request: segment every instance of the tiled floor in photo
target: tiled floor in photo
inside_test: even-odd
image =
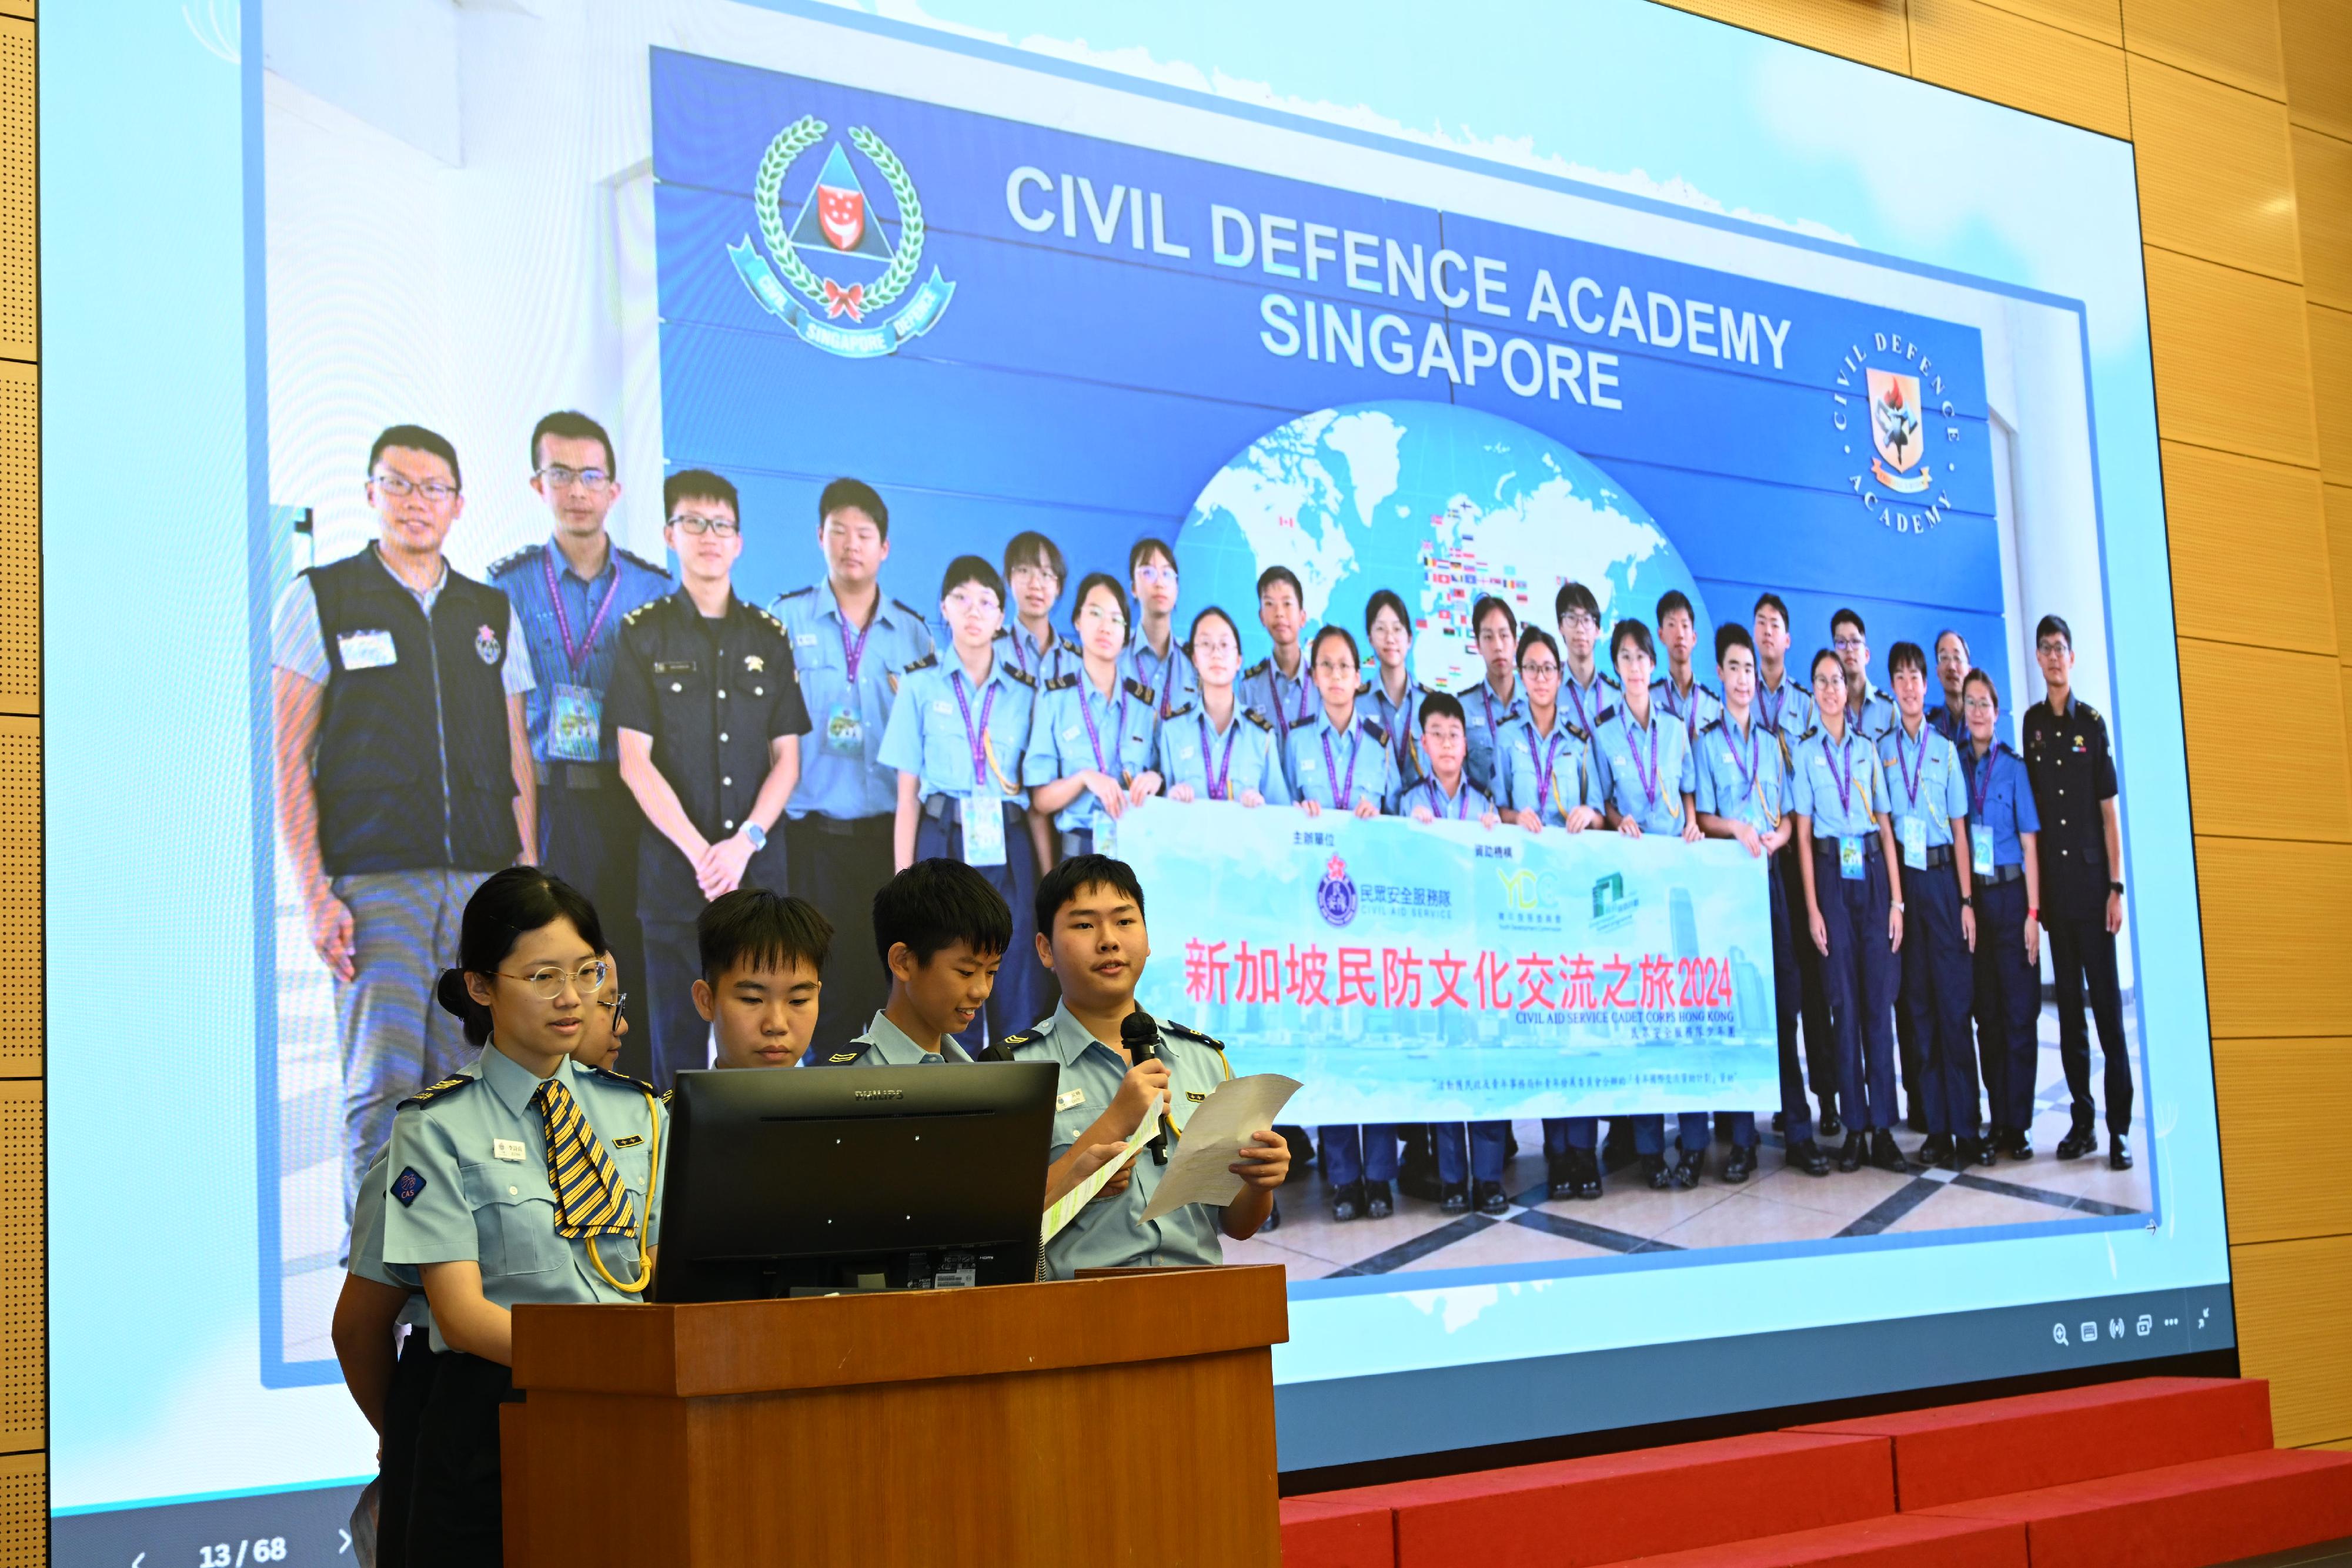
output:
[[[2116,1173],[2106,1166],[2103,1122],[2098,1153],[2079,1161],[2059,1162],[2053,1153],[2072,1124],[2053,1007],[2042,1010],[2032,1158],[1953,1172],[1917,1166],[1903,1175],[1870,1168],[1814,1178],[1784,1165],[1779,1138],[1765,1131],[1756,1174],[1736,1186],[1719,1179],[1727,1145],[1711,1147],[1706,1180],[1696,1189],[1653,1191],[1633,1165],[1611,1174],[1599,1200],[1548,1202],[1539,1122],[1517,1123],[1517,1152],[1503,1183],[1513,1205],[1504,1216],[1446,1216],[1434,1202],[1402,1197],[1389,1218],[1334,1222],[1328,1188],[1315,1166],[1297,1173],[1281,1193],[1282,1225],[1261,1239],[1224,1244],[1228,1262],[1281,1263],[1294,1281],[1535,1263],[1624,1254],[2052,1222],[2075,1217],[2148,1212],[2151,1205],[2145,1093],[2137,1092],[2137,1031],[2129,1001],[2124,1010],[2135,1053],[2134,1170]],[[1923,1135],[1899,1127],[1895,1138],[1907,1157],[1916,1155]],[[2094,1040],[2095,1087],[2103,1065]],[[1822,1145],[1834,1158],[1836,1140]]]

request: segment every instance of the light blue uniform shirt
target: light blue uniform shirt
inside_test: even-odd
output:
[[[1370,800],[1376,809],[1383,807],[1397,787],[1386,733],[1358,712],[1344,731],[1334,727],[1319,704],[1310,723],[1292,729],[1289,737],[1289,773],[1296,800],[1312,800],[1327,809],[1351,811],[1360,801]]]
[[[1698,745],[1695,797],[1699,811],[1744,822],[1762,835],[1775,831],[1790,806],[1789,775],[1777,737],[1751,710],[1748,725],[1741,727],[1727,713],[1702,730]]]
[[[1044,1266],[1046,1279],[1069,1280],[1079,1268],[1212,1266],[1221,1264],[1222,1210],[1203,1204],[1187,1205],[1147,1224],[1139,1219],[1167,1168],[1144,1151],[1134,1161],[1132,1179],[1124,1194],[1098,1197],[1085,1207],[1048,1245]],[[1004,1037],[1017,1061],[1053,1061],[1059,1072],[1049,1160],[1061,1159],[1113,1101],[1130,1066],[1121,1051],[1097,1040],[1058,1004],[1053,1016],[1028,1030]],[[1233,1074],[1222,1052],[1202,1035],[1160,1018],[1161,1054],[1170,1070],[1171,1113],[1179,1134],[1195,1107]],[[1173,1139],[1167,1153],[1171,1163],[1176,1152]]]
[[[1565,705],[1557,706],[1550,729],[1538,734],[1531,715],[1504,728],[1498,747],[1499,768],[1494,789],[1498,800],[1513,812],[1532,811],[1545,826],[1564,826],[1567,813],[1580,806],[1599,805],[1588,740],[1570,727]]]
[[[1150,693],[1154,717],[1163,719],[1180,706],[1199,701],[1200,675],[1171,627],[1168,651],[1165,656],[1153,653],[1139,622],[1120,659],[1122,675],[1135,679]]]
[[[1042,687],[1046,681],[1078,668],[1083,653],[1075,642],[1049,625],[1050,642],[1041,645],[1025,628],[1015,622],[998,633],[993,651],[998,660],[1010,662]]]
[[[1686,733],[1682,724],[1657,706],[1654,697],[1648,725],[1636,725],[1621,702],[1603,716],[1592,740],[1596,794],[1621,816],[1633,818],[1645,833],[1680,834],[1685,822],[1684,794],[1696,792],[1696,775]]]
[[[1968,816],[1967,787],[1953,744],[1927,724],[1923,716],[1919,741],[1910,739],[1898,716],[1896,724],[1878,743],[1890,813],[1895,819],[1895,839],[1899,851],[1904,843],[1904,820],[1913,817],[1923,819],[1924,843],[1929,848],[1948,846],[1952,842],[1950,821]]]
[[[1153,766],[1158,727],[1150,691],[1124,674],[1114,673],[1115,695],[1107,698],[1082,670],[1050,680],[1039,695],[1022,766],[1023,784],[1032,789],[1090,769],[1098,770],[1125,786]],[[1103,804],[1091,790],[1083,789],[1054,817],[1055,827],[1063,831],[1098,831],[1107,820]]]
[[[1785,667],[1780,682],[1769,685],[1764,682],[1759,668],[1754,708],[1759,718],[1793,751],[1794,743],[1814,725],[1814,712],[1810,687],[1801,682]]]
[[[1303,646],[1297,676],[1283,676],[1270,657],[1245,670],[1235,690],[1242,706],[1255,709],[1273,722],[1277,754],[1287,776],[1290,732],[1312,721],[1320,709],[1320,700],[1310,677],[1310,667]],[[1293,796],[1297,795],[1296,779],[1291,780]]]
[[[555,1233],[555,1196],[548,1170],[544,1118],[531,1102],[541,1082],[495,1047],[487,1047],[467,1072],[402,1103],[395,1114],[389,1155],[383,1255],[387,1266],[473,1260],[480,1268],[484,1297],[494,1304],[635,1302],[642,1298],[613,1289],[589,1259],[589,1239],[563,1239]],[[614,1164],[649,1246],[658,1243],[660,1191],[648,1192],[654,1142],[667,1128],[667,1112],[635,1082],[601,1069],[583,1068],[566,1056],[555,1071]],[[639,1271],[637,1242],[613,1234],[593,1239],[605,1270],[623,1281],[634,1281]],[[431,1346],[448,1350],[436,1325]]]
[[[536,685],[524,695],[527,732],[534,761],[549,763],[550,726],[559,685],[593,693],[599,709],[618,653],[621,621],[632,611],[666,596],[674,590],[667,571],[615,546],[610,547],[604,570],[593,580],[579,577],[551,541],[528,547],[494,563],[488,580],[508,594],[535,675]],[[616,762],[616,738],[612,727],[598,723],[597,757],[558,758],[553,760]],[[569,627],[570,654],[563,634]]]
[[[804,1060],[813,1065],[836,1066],[848,1065],[904,1067],[968,1063],[973,1060],[952,1036],[944,1038],[942,1051],[927,1051],[878,1009],[873,1016],[866,1031],[838,1051],[820,1055],[814,1053]]]
[[[1602,714],[1622,701],[1622,685],[1596,662],[1592,680],[1580,685],[1564,664],[1558,703],[1562,716],[1589,738],[1595,733]]]
[[[1468,746],[1466,773],[1470,780],[1483,789],[1492,789],[1496,772],[1497,737],[1505,727],[1526,719],[1528,711],[1525,692],[1514,678],[1512,695],[1507,702],[1499,698],[1485,679],[1454,695],[1465,709]]]
[[[1891,695],[1884,689],[1869,685],[1865,676],[1864,690],[1858,700],[1850,690],[1847,706],[1848,717],[1858,724],[1863,733],[1874,742],[1881,738],[1893,727],[1900,723],[1900,712]]]
[[[1402,785],[1411,785],[1428,772],[1418,740],[1420,706],[1433,690],[1408,678],[1402,700],[1391,700],[1387,694],[1376,666],[1373,679],[1359,686],[1358,710],[1377,718],[1390,737],[1392,766]]]
[[[1036,692],[1034,681],[1001,659],[993,659],[985,679],[974,685],[952,647],[916,662],[903,673],[876,761],[887,768],[916,774],[919,799],[982,794],[1025,807],[1028,796],[1022,787],[1022,761],[1030,732]],[[975,774],[974,738],[985,745]]]
[[[1688,693],[1677,691],[1669,674],[1654,681],[1650,688],[1653,703],[1683,723],[1687,745],[1696,755],[1700,732],[1709,724],[1721,716],[1725,707],[1719,695],[1695,676]]]
[[[1810,821],[1814,840],[1874,837],[1878,831],[1874,814],[1889,810],[1882,767],[1875,746],[1856,727],[1847,724],[1843,742],[1835,741],[1818,724],[1794,742],[1792,808]]]
[[[1994,867],[2023,864],[2021,831],[2041,831],[2037,810],[2023,760],[2005,743],[1997,742],[1984,758],[1977,758],[1972,746],[1961,762],[1971,825],[1990,825],[1994,835]]]
[[[359,1278],[412,1292],[394,1322],[397,1326],[424,1326],[431,1323],[430,1310],[422,1289],[419,1270],[410,1265],[387,1265],[383,1259],[389,1152],[380,1153],[362,1178],[355,1197],[352,1226],[352,1249],[347,1271]]]
[[[1165,780],[1163,794],[1181,784],[1191,786],[1195,800],[1236,800],[1254,789],[1266,804],[1288,804],[1293,798],[1277,757],[1272,722],[1261,714],[1237,706],[1224,731],[1219,731],[1198,706],[1180,707],[1160,725],[1157,768]],[[1213,793],[1211,788],[1213,771],[1218,787]]]
[[[1449,795],[1433,775],[1407,785],[1400,785],[1392,797],[1388,814],[1407,817],[1417,810],[1427,809],[1437,821],[1479,821],[1496,809],[1488,795],[1468,780],[1466,774],[1457,780],[1457,789]]]
[[[921,613],[900,601],[880,597],[863,633],[847,623],[830,580],[780,596],[770,607],[791,640],[802,695],[813,728],[801,745],[801,776],[787,810],[793,821],[814,815],[846,821],[891,813],[896,809],[896,772],[877,759],[901,670],[934,652],[932,636]],[[857,667],[854,683],[849,667],[853,649]]]

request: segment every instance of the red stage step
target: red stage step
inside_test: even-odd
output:
[[[1897,1515],[1631,1560],[1610,1568],[1878,1568],[1892,1563],[1903,1568],[2029,1568],[2027,1536],[2023,1526],[2013,1522]]]
[[[1395,1568],[1393,1511],[1388,1505],[1336,1500],[1353,1494],[1341,1492],[1283,1499],[1279,1506],[1283,1568]]]
[[[2157,1377],[1791,1428],[1801,1432],[1883,1437],[1893,1441],[1897,1500],[1904,1511],[2269,1448],[2273,1442],[2265,1381]]]
[[[2197,1568],[2352,1535],[2352,1454],[2288,1449],[2245,1453],[1942,1506],[1913,1516],[2022,1522],[2027,1529],[2032,1568],[2101,1568],[2120,1563],[2137,1568]]]

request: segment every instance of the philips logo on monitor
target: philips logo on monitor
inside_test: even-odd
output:
[[[887,1101],[903,1100],[906,1096],[905,1091],[893,1088],[860,1088],[852,1091],[852,1099],[861,1101]]]
[[[866,126],[850,127],[847,140],[865,156],[890,195],[898,233],[894,244],[840,141],[833,141],[813,185],[801,195],[796,217],[787,225],[784,212],[785,183],[800,156],[826,136],[827,124],[807,114],[779,131],[764,152],[754,180],[753,208],[768,255],[763,258],[748,235],[727,248],[730,258],[756,298],[807,344],[840,357],[860,359],[887,355],[939,323],[955,290],[933,265],[929,277],[908,294],[921,267],[926,235],[921,205],[912,178],[886,141]],[[858,325],[901,303],[899,310],[873,326]]]
[[[1939,486],[1937,451],[1941,449],[1943,480],[1958,472],[1962,430],[1956,403],[1945,396],[1945,380],[1921,344],[1896,332],[1879,331],[1847,349],[1835,377],[1832,423],[1843,441],[1843,454],[1854,466],[1846,482],[1867,511],[1898,533],[1921,534],[1940,523],[1952,504],[1948,489]],[[1853,392],[1862,393],[1869,444],[1857,453]]]

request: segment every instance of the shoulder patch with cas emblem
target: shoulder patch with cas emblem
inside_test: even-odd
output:
[[[388,1189],[391,1195],[401,1202],[404,1207],[412,1206],[416,1197],[422,1194],[428,1183],[413,1166],[404,1169],[393,1182]]]

